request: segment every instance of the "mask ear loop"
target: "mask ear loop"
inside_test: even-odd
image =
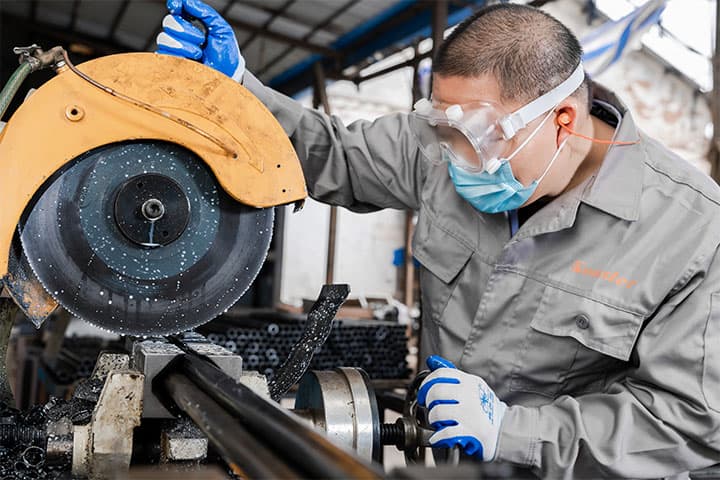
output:
[[[542,121],[531,133],[509,156],[503,159],[507,162],[510,162],[514,156],[526,146],[535,136],[554,112],[552,108]]]
[[[553,164],[558,157],[562,150],[565,146],[568,140],[568,138],[566,138],[560,145],[543,173],[537,180],[537,184],[539,184],[544,178],[547,175]]]
[[[583,135],[573,130],[567,126],[571,121],[570,115],[566,113],[563,113],[558,116],[557,124],[558,122],[559,127],[563,129],[572,135],[595,143],[607,145],[633,145],[638,144],[641,140],[631,141],[619,141],[603,140]]]

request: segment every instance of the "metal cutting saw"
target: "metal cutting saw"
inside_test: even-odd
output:
[[[262,374],[244,369],[241,357],[193,332],[176,335],[210,321],[236,303],[253,281],[263,263],[272,237],[275,205],[301,204],[307,194],[300,163],[285,132],[267,109],[242,86],[214,70],[189,60],[149,53],[114,54],[74,66],[61,47],[45,52],[35,46],[16,49],[22,64],[0,93],[0,118],[27,75],[40,68],[54,68],[57,75],[27,97],[0,132],[0,191],[5,199],[0,212],[0,286],[38,327],[59,304],[71,313],[102,328],[124,335],[166,337],[133,340],[126,353],[101,353],[90,377],[77,384],[70,402],[48,401],[39,421],[3,425],[3,441],[22,444],[20,468],[33,473],[45,464],[72,471],[73,478],[109,478],[144,460],[133,447],[135,427],[160,428],[160,462],[198,462],[208,457],[208,440],[232,472],[246,478],[384,478],[379,464],[383,445],[396,445],[410,463],[422,463],[432,430],[416,400],[423,373],[409,387],[396,423],[384,423],[370,378],[356,367],[306,373],[314,353],[330,335],[333,318],[349,293],[348,285],[326,285],[309,313],[300,339],[269,383]],[[7,300],[0,302],[0,354],[9,334]],[[275,404],[299,381],[295,407],[291,415]],[[10,396],[0,379],[0,410]],[[459,460],[459,449],[450,457],[454,466]]]
[[[36,46],[15,50],[21,57],[21,67],[2,92],[3,110],[28,72],[45,67],[55,68],[57,75],[27,97],[0,133],[0,187],[4,200],[0,213],[0,278],[9,295],[37,326],[60,304],[72,314],[107,330],[127,335],[163,335],[187,330],[211,320],[236,303],[258,274],[271,242],[275,206],[302,202],[307,193],[301,167],[288,137],[269,111],[247,89],[212,69],[193,61],[150,53],[132,53],[107,56],[75,66],[60,47],[45,52]]]

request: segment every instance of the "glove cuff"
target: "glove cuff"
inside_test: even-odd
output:
[[[231,77],[235,82],[242,84],[245,71],[245,67],[246,65],[243,56],[239,53],[239,59],[238,64],[234,72]]]

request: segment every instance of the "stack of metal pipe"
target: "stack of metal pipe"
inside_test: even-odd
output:
[[[406,327],[393,322],[370,320],[336,320],[325,344],[315,352],[310,369],[327,370],[341,366],[363,368],[372,379],[405,379],[411,374],[407,364],[408,342]],[[236,317],[226,316],[199,329],[211,341],[243,356],[245,368],[263,373],[270,380],[274,379],[275,371],[287,357],[292,347],[299,339],[304,326],[304,319],[298,316],[286,315],[259,315]]]
[[[65,385],[70,384],[80,379],[89,377],[92,372],[99,353],[104,350],[117,350],[121,349],[121,344],[117,343],[109,344],[105,339],[97,337],[68,337],[64,339],[62,347],[58,353],[57,357],[53,363],[47,367],[54,377],[57,383],[61,385]]]

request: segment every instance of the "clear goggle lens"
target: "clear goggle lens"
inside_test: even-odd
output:
[[[497,123],[500,113],[490,104],[478,102],[472,105],[460,107],[456,105],[443,110],[432,107],[414,111],[410,118],[411,126],[419,142],[424,155],[435,165],[447,160],[452,161],[456,166],[472,172],[480,172],[497,163],[497,159],[506,152],[508,145]]]

